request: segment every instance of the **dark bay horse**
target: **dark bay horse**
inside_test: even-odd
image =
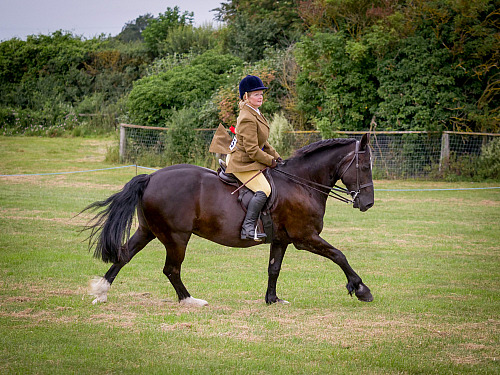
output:
[[[215,171],[200,167],[184,164],[165,168],[148,175],[138,175],[126,184],[122,190],[103,201],[93,203],[83,210],[97,211],[96,215],[85,228],[90,230],[89,247],[95,247],[94,256],[113,264],[104,277],[94,281],[91,292],[96,298],[93,303],[106,301],[109,288],[120,270],[153,239],[158,238],[166,248],[166,259],[163,271],[173,286],[181,303],[201,306],[206,305],[206,301],[192,297],[181,280],[181,266],[184,259],[187,243],[193,234],[225,246],[244,248],[259,245],[258,241],[240,240],[240,230],[245,214],[235,196],[230,194],[235,188],[221,182]],[[297,249],[306,250],[332,260],[343,270],[347,278],[347,289],[350,294],[354,293],[359,300],[369,302],[373,300],[370,290],[348,263],[345,255],[320,237],[328,194],[337,181],[341,180],[346,187],[354,206],[364,212],[374,204],[369,135],[365,134],[359,142],[353,139],[333,139],[316,142],[297,151],[295,155],[271,171],[274,181],[277,201],[272,212],[275,236],[271,244],[268,268],[268,286],[265,298],[266,303],[287,302],[277,298],[276,285],[287,246],[292,243]],[[129,234],[136,211],[138,219],[138,228],[131,238]]]

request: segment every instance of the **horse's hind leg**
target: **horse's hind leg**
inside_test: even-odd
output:
[[[167,277],[176,291],[179,301],[182,304],[197,306],[204,306],[208,305],[208,302],[204,300],[193,298],[188,291],[181,279],[181,266],[185,256],[186,247],[190,237],[190,234],[183,233],[181,234],[171,234],[166,238],[159,238],[164,243],[167,254],[163,272]]]
[[[90,286],[90,294],[96,297],[92,303],[94,304],[107,301],[107,293],[120,270],[128,263],[126,262],[120,262],[112,265],[103,278],[97,278],[91,281]],[[155,238],[155,237],[148,228],[141,226],[124,246],[127,246],[129,250],[129,261],[152,240]]]

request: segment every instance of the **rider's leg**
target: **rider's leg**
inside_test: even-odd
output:
[[[246,239],[261,240],[265,238],[266,234],[256,232],[256,224],[261,211],[271,193],[271,188],[269,183],[263,174],[261,173],[254,177],[258,171],[252,171],[248,172],[237,172],[233,174],[243,183],[247,182],[246,186],[255,193],[250,202],[247,209],[247,213],[242,226],[241,239]]]

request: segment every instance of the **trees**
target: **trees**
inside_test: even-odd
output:
[[[147,27],[142,31],[142,36],[147,47],[156,58],[162,51],[161,46],[163,42],[168,36],[171,31],[179,27],[183,27],[187,25],[192,25],[193,21],[194,13],[186,11],[181,14],[179,7],[175,6],[174,8],[167,7],[167,10],[156,18],[149,19]]]
[[[499,102],[500,74],[498,68],[499,48],[497,11],[492,0],[481,0],[465,3],[457,0],[413,1],[391,0],[334,0],[328,1],[313,0],[301,2],[299,13],[309,27],[309,31],[297,46],[297,60],[302,69],[297,82],[299,97],[298,106],[321,131],[326,136],[339,129],[361,130],[368,127],[372,119],[376,119],[379,128],[397,130],[456,130],[499,131]]]
[[[120,41],[125,42],[143,41],[142,33],[146,28],[149,24],[150,21],[154,18],[151,14],[147,13],[147,14],[137,17],[134,21],[128,22],[125,24],[120,33],[117,37]]]
[[[372,117],[377,105],[377,83],[374,76],[376,67],[374,60],[367,54],[363,54],[348,44],[349,37],[345,32],[329,33],[316,32],[311,38],[305,38],[297,45],[296,52],[297,62],[302,68],[297,80],[297,89],[299,98],[298,107],[306,116],[322,133],[323,137],[330,137],[338,130],[359,130],[366,127]]]
[[[170,8],[156,17],[147,14],[127,23],[116,38],[100,36],[89,40],[60,31],[49,35],[33,35],[25,41],[14,39],[0,43],[0,110],[14,123],[10,114],[17,113],[19,124],[36,118],[36,124],[63,123],[68,113],[113,112],[112,119],[124,114],[141,124],[158,124],[167,121],[175,108],[199,106],[199,124],[215,125],[220,121],[233,122],[237,111],[237,82],[246,74],[260,74],[270,87],[264,109],[268,115],[282,112],[296,129],[320,129],[325,138],[340,130],[366,130],[371,124],[379,130],[450,130],[499,131],[500,53],[498,33],[498,13],[493,0],[358,0],[232,0],[221,4],[217,16],[227,24],[219,28],[193,26],[193,12],[180,12],[178,7]]]
[[[273,1],[269,0],[234,0],[226,3],[222,3],[220,8],[217,8],[219,20],[227,22],[227,30],[225,43],[229,51],[248,62],[253,62],[263,59],[265,48],[281,48],[289,46],[299,39],[301,30],[302,24],[297,12],[297,8],[300,1],[292,0]]]
[[[15,39],[0,43],[0,108],[2,112],[2,127],[9,126],[14,133],[29,132],[35,127],[39,129],[57,127],[62,131],[77,123],[75,115],[80,113],[107,114],[112,107],[113,115],[98,117],[107,118],[105,129],[113,128],[117,110],[116,104],[124,94],[130,90],[133,81],[142,76],[146,66],[150,61],[145,51],[139,45],[132,43],[125,44],[119,41],[100,37],[87,40],[69,33],[59,31],[49,35],[29,36],[26,41]],[[99,127],[104,123],[100,120]],[[66,121],[70,118],[76,121]]]

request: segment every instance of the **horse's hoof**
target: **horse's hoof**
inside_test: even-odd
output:
[[[189,297],[180,301],[179,300],[180,304],[198,307],[208,306],[208,302],[204,300],[191,297]]]
[[[94,299],[92,302],[93,305],[100,303],[104,303],[107,302],[107,297],[105,294],[104,296],[100,296]]]
[[[277,304],[289,304],[289,302],[287,301],[276,297],[276,300],[272,301],[274,300],[266,300],[266,302],[268,305]]]
[[[111,285],[105,278],[101,277],[102,278],[95,278],[89,282],[89,294],[96,297],[92,302],[92,304],[104,303],[107,302],[107,293]]]
[[[365,285],[364,284],[360,284],[359,288],[355,291],[355,294],[358,299],[359,300],[365,302],[371,302],[373,301],[373,297],[371,293],[369,288]]]

